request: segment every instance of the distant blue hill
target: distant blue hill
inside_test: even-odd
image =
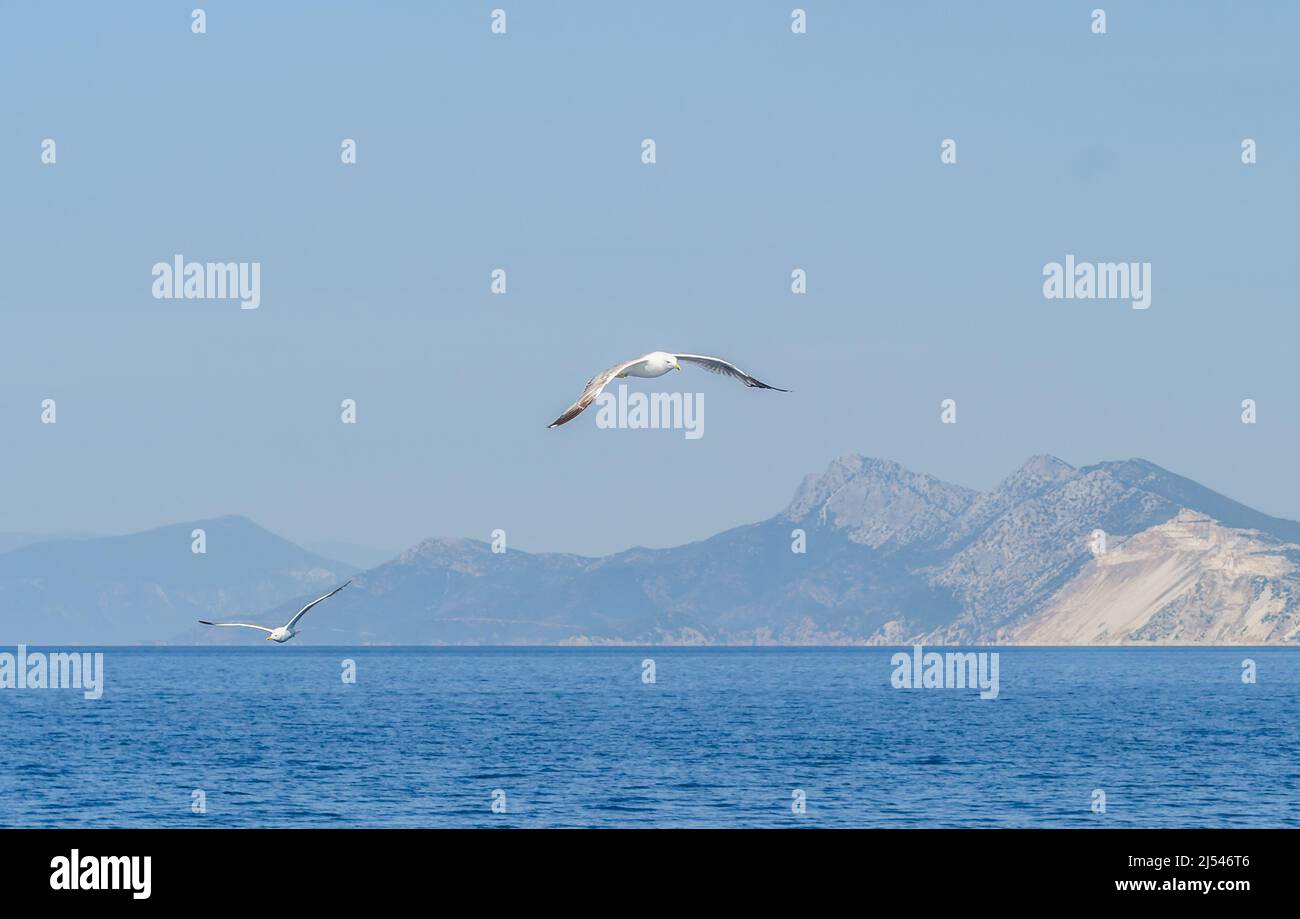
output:
[[[0,554],[0,644],[44,644],[147,643],[173,641],[199,618],[253,615],[292,597],[334,584],[354,572],[353,567],[313,554],[237,515],[177,524],[130,535],[37,542]],[[191,552],[193,529],[206,530],[206,554]]]

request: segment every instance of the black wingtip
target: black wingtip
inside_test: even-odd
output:
[[[209,621],[203,620],[198,620],[199,623],[211,626],[215,624],[215,623]]]

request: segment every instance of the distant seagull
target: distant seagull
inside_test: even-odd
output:
[[[596,399],[611,380],[630,376],[652,378],[661,376],[672,370],[681,370],[680,361],[685,361],[700,365],[705,370],[738,379],[749,387],[789,392],[783,389],[766,384],[747,374],[733,364],[718,357],[689,354],[678,354],[656,351],[614,366],[598,374],[588,381],[581,397],[547,427],[553,428],[565,424],[581,413]]]
[[[204,620],[198,620],[202,624],[219,627],[244,627],[260,630],[269,633],[265,640],[281,643],[286,642],[297,635],[293,627],[305,613],[318,603],[335,595],[351,583],[349,580],[331,592],[312,601],[298,611],[286,625],[273,629],[254,624],[230,622],[212,622]]]

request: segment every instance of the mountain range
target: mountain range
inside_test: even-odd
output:
[[[493,552],[489,543],[470,539],[430,539],[364,572],[310,553],[238,516],[183,524],[129,536],[40,542],[0,554],[0,643],[256,642],[262,636],[242,630],[207,630],[193,620],[218,616],[279,625],[307,600],[353,574],[352,587],[312,610],[297,642],[324,644],[967,644],[1262,644],[1300,641],[1300,523],[1267,516],[1141,458],[1076,468],[1052,456],[1034,456],[989,492],[973,491],[881,459],[850,455],[805,478],[784,511],[764,521],[728,530],[702,541],[668,549],[636,548],[599,558],[555,553]],[[190,532],[207,530],[207,554],[190,553]]]

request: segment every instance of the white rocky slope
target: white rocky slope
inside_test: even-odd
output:
[[[1259,531],[1224,527],[1207,515],[1185,509],[1169,521],[1132,536],[1095,557],[1056,594],[1043,611],[999,637],[1012,643],[1046,645],[1159,643],[1164,644],[1262,644],[1300,640],[1300,566],[1296,560],[1300,546],[1270,538]]]
[[[1147,461],[1134,459],[1076,468],[1052,456],[1034,456],[988,493],[977,493],[917,474],[890,462],[859,457],[841,457],[821,476],[808,477],[784,516],[818,532],[836,532],[888,560],[887,572],[873,578],[858,602],[873,603],[882,585],[919,579],[950,600],[939,618],[911,602],[916,592],[900,596],[901,603],[883,604],[861,641],[892,644],[919,641],[934,644],[997,642],[1048,644],[1183,643],[1282,643],[1300,640],[1296,606],[1300,593],[1300,524],[1262,514]],[[1105,531],[1110,551],[1095,559],[1090,547],[1094,530]]]

